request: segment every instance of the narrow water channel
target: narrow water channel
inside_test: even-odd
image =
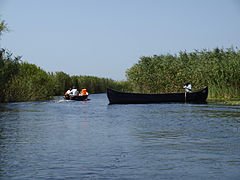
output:
[[[149,104],[127,105],[108,105],[106,94],[96,94],[90,96],[90,101],[83,102],[71,101],[65,101],[60,97],[51,101],[27,102],[0,104],[0,179],[103,179],[145,179],[239,179],[240,175],[240,106],[228,106],[211,103],[205,104]]]

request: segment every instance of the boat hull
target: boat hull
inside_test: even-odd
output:
[[[83,101],[87,100],[88,96],[89,95],[84,95],[80,96],[65,96],[64,99],[69,100]]]
[[[109,100],[109,104],[137,104],[156,103],[160,103],[177,102],[202,103],[206,103],[206,101],[208,94],[208,87],[206,87],[202,89],[201,90],[183,93],[173,93],[153,94],[147,94],[133,93],[129,93],[119,92],[112,89],[107,88],[107,96]]]

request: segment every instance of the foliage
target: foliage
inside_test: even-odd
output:
[[[4,92],[6,88],[6,85],[9,84],[10,80],[18,73],[19,69],[19,61],[21,57],[15,57],[13,58],[11,53],[5,50],[6,49],[1,49],[0,52],[0,87],[0,99],[3,100],[5,99],[5,94]]]
[[[48,98],[55,95],[63,95],[66,90],[74,86],[80,90],[82,88],[87,88],[90,93],[99,93],[106,92],[106,88],[109,86],[118,88],[123,86],[121,85],[122,84],[107,78],[100,78],[92,76],[71,76],[63,72],[49,73],[46,72],[37,66],[26,62],[21,62],[21,57],[12,57],[12,53],[9,52],[4,49],[0,49],[0,102],[28,101],[39,100]],[[6,22],[0,20],[0,38],[2,33],[9,31]]]
[[[1,20],[0,23],[0,37],[4,31],[5,32],[9,31],[9,29],[5,21],[3,20]]]
[[[133,88],[134,91],[139,92],[149,93],[172,92],[181,92],[184,83],[189,82],[193,85],[194,89],[198,89],[204,86],[209,86],[210,97],[223,97],[225,98],[240,97],[240,52],[237,48],[221,49],[217,48],[211,51],[204,50],[202,51],[197,51],[189,53],[185,52],[180,52],[179,55],[162,55],[150,57],[141,57],[139,62],[126,71],[127,78]]]
[[[53,84],[50,75],[40,68],[33,64],[30,64],[26,62],[23,62],[19,64],[19,72],[13,77],[5,90],[5,101],[9,102],[16,101],[29,101],[40,100],[45,99],[53,94]]]
[[[111,79],[105,78],[100,78],[92,76],[71,76],[63,72],[49,73],[46,72],[37,66],[36,65],[21,61],[21,57],[12,57],[11,53],[3,49],[0,52],[0,82],[1,80],[0,89],[0,100],[3,102],[26,101],[30,101],[46,99],[52,96],[57,95],[63,95],[66,90],[74,86],[80,90],[83,88],[87,88],[90,93],[101,93],[106,92],[106,87],[111,87],[117,89],[124,87],[124,83],[115,81]]]
[[[209,86],[210,97],[223,98],[227,98],[240,97],[240,50],[231,48],[225,50],[217,48],[211,51],[204,50],[191,52],[192,53],[181,52],[177,55],[155,55],[151,57],[140,57],[139,62],[126,71],[127,81],[115,81],[111,79],[91,76],[71,76],[63,72],[47,73],[36,65],[25,62],[21,62],[21,57],[12,57],[12,54],[4,49],[0,49],[0,101],[7,102],[36,100],[45,99],[55,95],[62,95],[68,89],[74,86],[80,90],[86,87],[90,93],[101,93],[106,92],[107,87],[113,88],[122,91],[132,91],[144,93],[181,92],[183,84],[190,81],[194,88],[198,89],[204,86]],[[10,31],[5,21],[0,20],[0,39],[3,32]]]
[[[67,74],[63,72],[55,72],[57,73],[52,74],[53,84],[54,82],[53,89],[53,95],[62,95],[65,91],[71,87],[72,87],[72,78]]]
[[[59,80],[59,73],[54,74],[53,77],[55,79],[55,87],[56,91],[55,95],[63,95],[63,94],[67,89],[75,87],[76,88],[80,90],[84,88],[86,88],[87,89],[89,93],[101,93],[106,92],[106,88],[109,87],[116,87],[117,81],[111,80],[113,79],[94,77],[96,76],[79,76],[73,75],[75,76],[70,76],[66,74],[61,72],[62,78],[63,79]],[[57,78],[58,80],[57,82],[56,80]]]

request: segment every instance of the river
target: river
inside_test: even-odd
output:
[[[106,94],[94,94],[89,97],[90,101],[81,102],[75,101],[66,101],[59,97],[54,100],[34,102],[24,102],[0,104],[0,179],[45,179],[100,179],[104,180],[121,179],[139,180],[170,179],[240,179],[240,106],[229,106],[212,103],[204,104],[183,104],[179,103],[159,104],[119,105],[108,105]]]

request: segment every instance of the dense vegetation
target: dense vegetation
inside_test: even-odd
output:
[[[56,95],[62,95],[68,89],[74,86],[79,89],[87,88],[90,93],[105,93],[107,86],[122,91],[130,91],[146,93],[183,92],[182,85],[189,81],[192,84],[194,89],[198,89],[204,86],[209,86],[210,97],[219,98],[240,98],[240,50],[232,48],[226,50],[217,48],[212,51],[203,50],[189,53],[185,52],[181,52],[177,55],[155,55],[151,57],[141,57],[137,64],[134,65],[126,71],[127,81],[115,81],[111,79],[91,76],[71,76],[63,72],[59,72],[51,73],[47,72],[35,65],[22,61],[20,57],[13,57],[11,53],[5,50],[0,48],[0,102],[26,101],[39,100],[49,98]],[[5,21],[0,21],[0,39],[3,32],[9,31]]]
[[[12,59],[11,54],[3,49],[1,49],[0,52],[0,87],[0,100],[3,99],[5,99],[5,97],[7,86],[16,73],[18,73],[19,67],[19,59],[21,58],[17,57]]]
[[[151,93],[170,92],[178,92],[182,91],[182,85],[189,81],[193,86],[195,90],[204,86],[209,86],[210,92],[210,97],[219,98],[240,98],[240,50],[232,48],[226,50],[217,48],[212,51],[202,50],[204,51],[197,51],[189,53],[185,52],[180,52],[179,55],[162,55],[150,57],[141,57],[138,63],[132,66],[126,73],[133,90],[137,92]]]
[[[52,96],[59,95],[63,95],[66,90],[74,86],[79,89],[83,88],[87,88],[90,93],[100,93],[105,92],[107,87],[117,88],[118,89],[123,87],[122,83],[110,79],[104,78],[100,78],[92,76],[71,76],[63,72],[50,73],[46,72],[37,66],[36,65],[21,61],[21,57],[17,57],[13,58],[11,54],[3,49],[0,49],[0,81],[1,79],[0,90],[1,95],[0,97],[2,102],[25,101],[29,101],[46,99]]]
[[[39,67],[33,64],[21,61],[21,57],[13,57],[12,53],[4,49],[0,49],[0,101],[2,102],[25,101],[29,101],[45,99],[49,98],[55,95],[63,95],[66,90],[74,86],[79,89],[83,88],[87,88],[90,93],[100,93],[105,92],[107,87],[110,87],[120,89],[125,85],[125,83],[116,81],[106,78],[100,78],[92,76],[71,76],[63,72],[58,72],[52,73],[46,72]],[[9,30],[5,21],[0,21],[0,39],[3,32],[7,32]]]
[[[50,75],[46,72],[40,68],[33,64],[31,64],[24,62],[22,62],[18,64],[18,70],[16,74],[14,75],[6,86],[5,92],[5,96],[4,100],[7,101],[22,101],[35,100],[39,100],[44,99],[51,96],[53,91],[52,86],[53,82]]]
[[[80,90],[83,88],[85,88],[87,89],[89,93],[101,93],[106,92],[106,88],[109,87],[116,88],[118,89],[123,86],[121,82],[115,81],[111,79],[105,78],[101,78],[93,76],[71,76],[63,72],[58,72],[54,73],[51,73],[53,84],[53,95],[61,95],[68,89],[73,87],[73,86]]]
[[[22,101],[29,101],[45,99],[57,95],[63,95],[66,90],[74,86],[79,89],[83,88],[87,88],[90,93],[100,93],[105,92],[107,87],[117,88],[118,89],[123,87],[122,83],[110,79],[104,78],[100,78],[92,76],[71,76],[63,72],[50,73],[46,72],[37,66],[26,62],[22,62],[20,57],[13,58],[11,54],[2,49],[0,52],[0,78],[1,82],[0,87],[1,99],[3,102]]]

